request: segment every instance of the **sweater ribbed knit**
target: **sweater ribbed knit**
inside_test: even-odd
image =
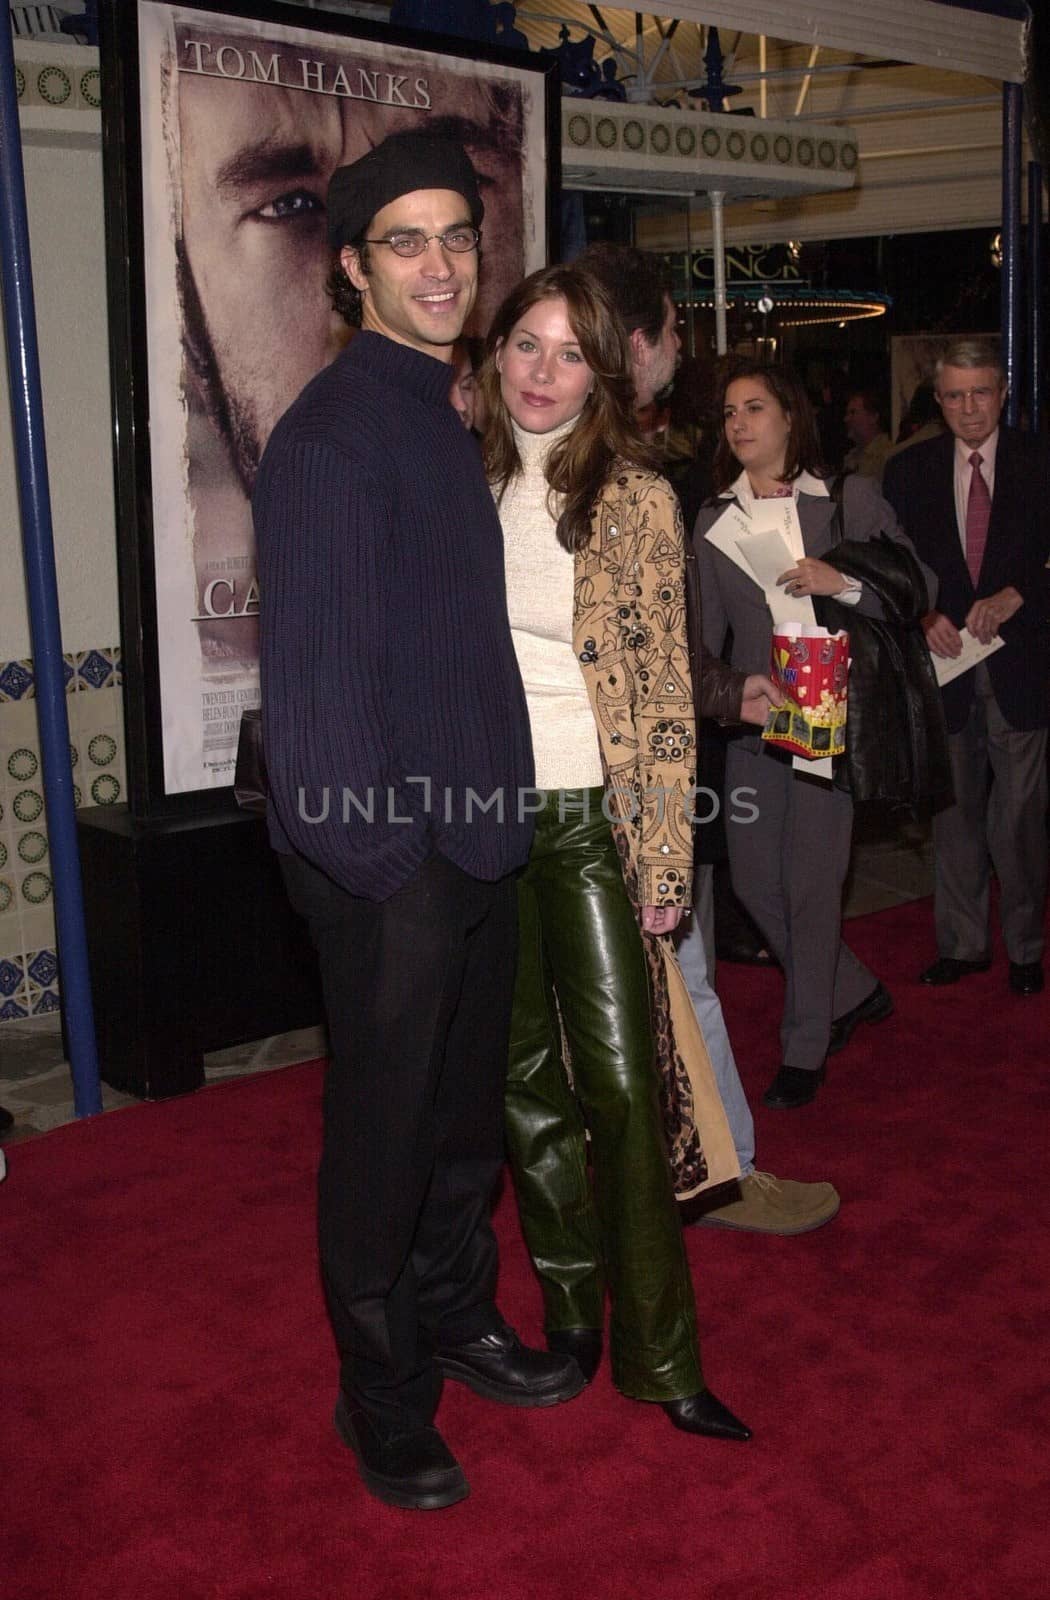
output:
[[[449,366],[371,332],[360,332],[342,355],[315,377],[274,429],[260,466],[253,502],[260,582],[260,645],[264,739],[271,794],[269,825],[273,847],[302,854],[348,892],[378,901],[391,896],[435,849],[475,878],[492,881],[520,866],[528,856],[532,821],[519,819],[518,793],[534,781],[527,713],[508,626],[501,535],[476,445],[448,403]],[[481,809],[498,792],[504,803]]]
[[[590,699],[573,644],[575,557],[558,542],[556,524],[557,497],[551,495],[545,471],[549,453],[576,425],[577,417],[545,434],[531,433],[511,423],[522,469],[508,484],[498,506],[504,541],[508,605],[512,636],[526,695],[538,786],[544,789],[595,787],[603,782],[598,736]]]

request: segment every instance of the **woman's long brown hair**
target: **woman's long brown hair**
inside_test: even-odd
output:
[[[533,272],[506,298],[496,315],[486,340],[486,357],[479,380],[488,420],[482,447],[486,473],[499,498],[522,467],[507,409],[502,397],[496,356],[518,323],[543,299],[564,298],[570,323],[585,362],[594,377],[594,385],[574,428],[550,451],[545,473],[552,491],[563,498],[556,529],[562,547],[574,552],[587,546],[592,534],[591,513],[618,461],[648,469],[658,467],[658,457],[642,439],[634,418],[634,390],[627,339],[607,292],[595,278],[578,267],[560,265]]]

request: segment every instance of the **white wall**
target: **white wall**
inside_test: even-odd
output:
[[[117,643],[119,639],[104,260],[101,145],[99,135],[64,136],[37,129],[24,131],[24,157],[64,652]],[[21,552],[21,537],[6,365],[2,377],[4,399],[0,406],[0,661],[32,656]]]

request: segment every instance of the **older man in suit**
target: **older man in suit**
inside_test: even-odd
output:
[[[983,340],[952,343],[936,367],[936,393],[949,433],[889,461],[883,488],[922,557],[939,577],[938,607],[923,620],[932,653],[948,660],[961,654],[963,628],[985,644],[1000,635],[1003,647],[943,687],[956,803],[934,818],[936,960],[921,976],[925,984],[944,985],[989,968],[989,868],[999,879],[1001,924],[1009,962],[1009,987],[1019,995],[1034,995],[1044,987],[1042,965],[1047,878],[1047,726],[1050,719],[1050,454],[1045,441],[1000,425],[1007,384],[997,349]]]

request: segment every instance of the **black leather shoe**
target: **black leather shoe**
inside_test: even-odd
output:
[[[763,1097],[763,1102],[766,1106],[777,1109],[793,1109],[809,1103],[815,1098],[818,1090],[825,1080],[826,1070],[823,1066],[815,1070],[798,1069],[783,1064]]]
[[[436,1364],[444,1376],[463,1383],[483,1397],[513,1406],[538,1407],[553,1405],[577,1396],[585,1386],[584,1376],[573,1358],[526,1347],[512,1329],[504,1325],[465,1343],[440,1348],[435,1355]]]
[[[843,1049],[849,1041],[853,1033],[861,1023],[876,1023],[887,1018],[893,1014],[894,1007],[892,999],[882,983],[878,982],[867,998],[832,1022],[827,1054],[833,1054]]]
[[[1041,962],[1025,963],[1011,963],[1009,965],[1009,984],[1012,991],[1020,995],[1028,996],[1040,993],[1044,987],[1044,974]]]
[[[746,1441],[752,1437],[752,1431],[723,1405],[708,1388],[704,1388],[696,1394],[676,1400],[661,1402],[662,1408],[676,1428],[686,1432],[724,1440]]]
[[[4,1133],[10,1130],[14,1123],[14,1115],[5,1108],[0,1107],[0,1134]]]
[[[340,1438],[355,1453],[361,1478],[369,1492],[386,1504],[405,1509],[431,1510],[443,1508],[464,1499],[469,1494],[469,1487],[461,1468],[432,1424],[385,1441],[377,1435],[367,1415],[340,1394],[335,1410],[334,1423]]]
[[[716,960],[734,964],[742,964],[763,967],[775,967],[777,963],[771,952],[764,946],[760,944],[751,945],[742,940],[729,940],[716,944]]]
[[[921,974],[920,981],[925,984],[936,986],[952,984],[969,975],[989,971],[991,964],[990,958],[978,960],[964,960],[947,957],[940,957]]]
[[[560,1355],[572,1357],[582,1374],[585,1383],[590,1383],[599,1368],[603,1350],[602,1330],[586,1328],[572,1328],[548,1331],[546,1338],[548,1349]]]

